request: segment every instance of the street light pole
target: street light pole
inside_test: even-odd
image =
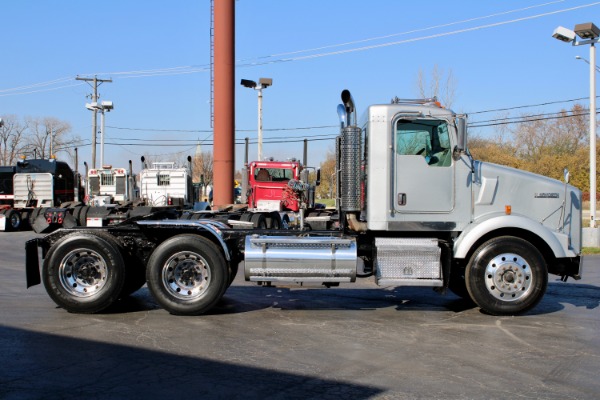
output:
[[[596,67],[596,57],[595,44],[591,42],[590,49],[590,227],[595,229],[596,225],[596,144]]]
[[[590,62],[586,59],[582,57],[577,55],[578,56],[575,56],[576,59],[581,60],[588,64],[589,66],[590,64]],[[600,66],[599,68],[596,64],[595,69],[597,70],[595,71],[600,73]]]
[[[101,128],[100,133],[101,137],[100,150],[100,167],[104,169],[104,144],[105,120],[104,115],[105,117],[105,111],[101,107],[100,111],[101,115]]]
[[[262,89],[261,85],[257,85],[259,86],[258,91],[258,152],[257,156],[259,161],[263,160],[262,152],[263,134],[262,127],[263,129],[262,122],[262,102],[263,98],[262,93]]]
[[[260,78],[258,85],[255,81],[243,79],[241,81],[242,86],[254,89],[258,91],[258,146],[257,157],[260,162],[263,159],[262,154],[263,131],[262,116],[262,105],[263,99],[262,90],[272,85],[272,78]]]
[[[103,167],[104,165],[104,141],[105,121],[104,123],[105,112],[109,112],[110,110],[114,109],[113,101],[103,101],[99,104],[96,102],[86,103],[86,108],[95,112],[99,111],[101,114],[101,125],[100,134],[101,138],[100,159],[100,166]]]
[[[600,33],[600,29],[592,23],[582,23],[575,26],[574,31],[560,26],[555,29],[552,36],[558,40],[577,46],[590,44],[590,50],[590,119],[589,123],[590,137],[590,228],[596,228],[596,189],[596,122],[596,64],[595,43],[599,42]],[[578,36],[584,40],[578,41],[575,37]]]

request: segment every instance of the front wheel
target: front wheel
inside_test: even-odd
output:
[[[197,315],[207,312],[220,300],[229,284],[229,271],[225,258],[215,245],[209,240],[201,236],[186,234],[182,234],[171,238],[162,243],[154,250],[147,264],[147,282],[149,290],[160,305],[172,314],[181,315]]]
[[[483,310],[493,315],[513,315],[523,313],[533,308],[542,298],[546,290],[548,279],[547,266],[540,252],[528,242],[516,237],[505,236],[492,239],[481,245],[475,252],[468,263],[465,274],[467,289],[472,299]]]

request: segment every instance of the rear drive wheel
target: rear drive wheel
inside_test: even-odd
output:
[[[281,217],[279,213],[280,212],[274,211],[268,214],[266,218],[267,225],[267,229],[273,229],[277,230],[281,229]]]
[[[77,313],[95,313],[103,310],[115,302],[120,296],[125,280],[125,271],[123,259],[119,250],[116,246],[103,238],[92,234],[72,234],[61,239],[54,244],[49,251],[43,265],[43,282],[47,292],[56,304],[70,312]]]
[[[265,215],[261,213],[256,213],[252,215],[251,220],[255,229],[266,229],[267,227]]]
[[[229,284],[229,270],[225,258],[216,246],[208,239],[196,235],[184,234],[167,239],[156,248],[149,259],[147,267],[147,283],[150,291],[158,303],[166,310],[173,314],[180,315],[198,315],[209,311],[222,297]]]
[[[541,299],[546,291],[548,276],[546,263],[538,250],[528,242],[516,237],[505,236],[492,239],[484,243],[476,250],[467,266],[465,275],[467,289],[472,299],[485,311],[494,315],[513,315],[523,313],[533,308]]]

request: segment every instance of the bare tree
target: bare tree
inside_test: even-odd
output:
[[[557,179],[563,179],[563,168],[569,168],[572,184],[584,191],[589,183],[589,140],[588,136],[589,116],[587,109],[580,105],[576,104],[568,111],[563,109],[553,118],[542,118],[538,115],[521,115],[522,122],[517,124],[513,130],[507,130],[507,125],[500,125],[501,129],[496,131],[496,136],[492,139],[487,139],[475,136],[469,139],[469,148],[475,158],[486,161],[530,171]]]
[[[429,81],[426,77],[426,73],[423,69],[419,69],[416,82],[418,93],[421,98],[428,98],[437,97],[440,102],[447,108],[452,108],[456,97],[456,90],[457,82],[451,69],[450,68],[446,74],[436,63],[431,72],[431,78]]]
[[[27,129],[27,125],[21,123],[15,115],[2,116],[5,125],[0,128],[0,165],[15,165],[21,155],[22,155],[25,144],[25,140]]]
[[[197,154],[192,158],[193,178],[193,182],[201,182],[201,177],[203,177],[205,185],[213,185],[213,156],[211,152],[203,152],[198,154]]]
[[[67,122],[50,117],[41,118],[37,117],[28,117],[25,119],[27,127],[27,140],[24,148],[30,157],[36,155],[38,158],[47,159],[54,155],[59,151],[65,151],[71,155],[73,148],[71,144],[74,140],[69,134],[71,130],[71,125]]]
[[[519,152],[520,157],[525,161],[535,163],[539,161],[542,156],[547,155],[558,157],[574,153],[586,144],[588,130],[588,110],[576,103],[570,111],[562,110],[558,113],[557,117],[552,119],[542,119],[537,116],[522,115],[522,119],[527,122],[518,124],[513,134],[514,143]]]

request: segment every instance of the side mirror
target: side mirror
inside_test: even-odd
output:
[[[457,136],[458,142],[457,146],[459,151],[465,151],[467,147],[467,138],[466,121],[464,117],[460,117],[456,119],[457,132]]]
[[[458,160],[463,152],[465,152],[467,147],[467,141],[466,120],[464,117],[456,117],[457,139],[457,144],[453,150],[453,156],[454,160]]]
[[[319,169],[317,169],[316,173],[316,177],[315,186],[320,186],[321,180],[321,170]]]

